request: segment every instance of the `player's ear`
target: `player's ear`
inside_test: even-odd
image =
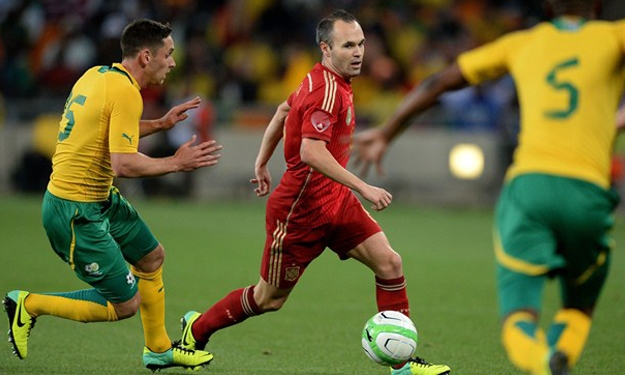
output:
[[[139,52],[139,61],[141,66],[145,66],[149,63],[151,59],[151,55],[150,50],[146,48],[146,49],[143,50]]]
[[[321,42],[320,44],[320,48],[324,57],[328,58],[330,57],[331,47],[325,42]]]

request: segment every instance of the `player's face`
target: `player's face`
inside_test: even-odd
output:
[[[356,22],[347,23],[337,19],[334,25],[333,36],[333,47],[330,49],[328,45],[329,58],[327,62],[331,68],[338,74],[346,79],[350,79],[359,75],[361,71],[364,54],[364,48],[365,40],[363,31],[360,25]]]
[[[163,40],[164,43],[162,47],[155,51],[155,53],[150,53],[150,59],[147,64],[146,71],[148,78],[148,83],[152,85],[160,85],[164,83],[166,76],[172,68],[173,69],[176,65],[173,57],[174,45],[173,37],[169,36]]]

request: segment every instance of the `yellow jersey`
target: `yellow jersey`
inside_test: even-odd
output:
[[[89,69],[75,84],[66,102],[60,125],[55,152],[52,160],[53,169],[47,189],[57,197],[70,200],[84,202],[102,201],[107,199],[114,179],[114,173],[111,166],[111,153],[137,153],[140,134],[139,125],[143,109],[143,103],[138,83],[120,63],[110,66],[96,66]]]
[[[602,21],[583,21],[573,24],[561,18],[548,22],[543,22],[530,29],[507,34],[490,43],[460,55],[457,62],[468,83],[475,84],[509,73],[515,81],[520,107],[520,133],[512,164],[505,175],[507,180],[521,174],[534,173],[544,173],[584,180],[606,188],[610,185],[611,154],[616,133],[615,122],[617,107],[623,91],[623,67],[625,48],[625,21],[614,22]]]

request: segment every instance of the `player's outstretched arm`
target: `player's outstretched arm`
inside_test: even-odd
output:
[[[355,152],[354,163],[355,168],[359,170],[359,174],[365,179],[369,171],[372,165],[375,165],[378,175],[385,175],[382,164],[382,159],[385,154],[389,144],[381,128],[373,128],[355,134],[353,143]]]
[[[191,171],[196,169],[216,165],[221,155],[215,153],[223,148],[213,140],[197,144],[195,142],[197,137],[194,135],[189,141],[179,147],[173,156],[161,158],[153,158],[139,152],[133,153],[111,153],[111,162],[114,173],[118,177],[134,178],[135,177],[148,177],[159,176],[175,172]]]
[[[162,117],[156,120],[140,120],[140,138],[157,132],[171,129],[179,122],[185,120],[188,116],[187,111],[189,110],[198,108],[201,102],[200,96],[173,107]]]
[[[291,107],[285,101],[278,106],[275,113],[265,131],[257,157],[255,163],[255,178],[251,179],[250,182],[257,185],[254,190],[257,196],[264,196],[270,192],[272,181],[267,165],[277,146],[283,135],[283,131],[286,118]]]
[[[354,148],[356,152],[355,161],[356,165],[360,167],[361,172],[364,176],[372,164],[376,165],[378,173],[383,173],[381,162],[390,142],[408,127],[411,118],[420,114],[437,103],[438,99],[443,93],[459,89],[469,85],[462,73],[458,64],[454,63],[445,69],[428,77],[408,93],[398,106],[394,113],[382,127],[359,133],[354,136]]]

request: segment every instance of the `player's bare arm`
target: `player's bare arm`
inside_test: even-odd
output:
[[[258,184],[254,190],[257,196],[265,196],[270,192],[272,182],[270,173],[268,169],[267,164],[276,148],[283,135],[284,124],[290,109],[289,105],[285,101],[279,105],[266,130],[265,131],[255,163],[255,177],[249,181],[253,184]]]
[[[356,151],[355,164],[360,167],[362,175],[366,175],[371,163],[375,165],[378,173],[383,174],[381,162],[389,143],[409,125],[409,119],[420,114],[437,103],[439,96],[446,92],[459,89],[468,86],[468,83],[462,74],[458,64],[454,63],[442,71],[430,76],[412,90],[401,102],[387,123],[382,127],[359,133],[354,136],[354,147]]]
[[[198,108],[201,102],[200,97],[195,97],[195,98],[173,107],[161,118],[154,120],[140,120],[140,137],[144,137],[148,135],[156,133],[156,132],[168,130],[172,128],[179,122],[185,120],[188,116],[187,111],[189,110]]]
[[[384,171],[382,165],[382,159],[388,146],[388,142],[385,137],[381,128],[373,128],[361,132],[354,135],[354,141],[353,143],[356,154],[354,158],[354,166],[358,169],[361,176],[366,177],[372,164],[375,165],[378,175],[384,175]]]
[[[303,138],[300,151],[301,161],[327,177],[352,189],[359,193],[362,197],[373,204],[371,208],[379,212],[389,206],[392,200],[392,195],[384,189],[370,185],[365,182],[339,164],[326,147],[326,141],[308,138]]]
[[[399,105],[396,110],[382,130],[385,140],[389,143],[409,125],[408,120],[414,116],[418,115],[436,104],[440,96],[446,92],[460,89],[469,85],[464,77],[457,63],[454,63],[440,72],[430,76],[424,80],[421,84],[414,88]]]
[[[153,158],[141,153],[111,153],[111,162],[114,173],[118,177],[132,178],[137,177],[148,177],[159,176],[175,172],[191,171],[196,169],[216,165],[221,155],[216,153],[223,148],[213,140],[195,145],[196,137],[195,135],[178,149],[173,156],[162,158]]]

